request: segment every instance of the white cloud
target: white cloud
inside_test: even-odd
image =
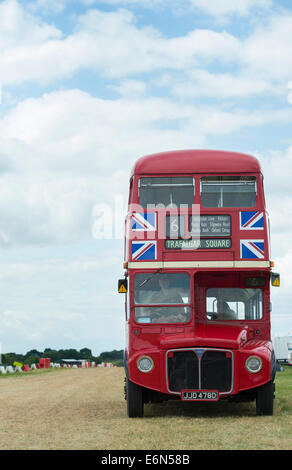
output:
[[[58,13],[63,12],[66,7],[67,3],[68,5],[68,0],[31,0],[27,5],[28,9],[33,12],[36,12],[41,11],[47,13],[53,12],[54,13]]]
[[[261,162],[265,176],[265,183],[269,186],[269,190],[273,195],[278,194],[279,197],[282,197],[286,195],[290,195],[291,185],[291,175],[290,170],[292,167],[292,145],[285,152],[277,151],[270,151],[265,155],[259,154],[258,157]]]
[[[81,256],[76,253],[71,257],[33,259],[28,262],[6,263],[2,262],[0,272],[0,280],[2,288],[5,293],[0,302],[1,340],[3,352],[7,352],[13,350],[17,352],[26,352],[34,347],[41,349],[48,347],[75,347],[79,349],[85,346],[90,347],[95,354],[108,349],[107,344],[111,344],[119,349],[123,346],[123,318],[121,314],[120,297],[112,295],[117,282],[108,283],[107,278],[117,279],[119,266],[117,259],[122,260],[122,253],[117,250],[117,244],[112,251],[107,244],[100,252],[98,256]]]
[[[193,66],[200,60],[211,61],[218,57],[223,61],[230,61],[238,49],[238,41],[226,32],[220,33],[208,30],[195,30],[181,37],[165,38],[158,31],[151,27],[137,27],[134,15],[125,10],[121,10],[107,13],[96,10],[90,10],[79,18],[75,31],[70,35],[64,38],[59,30],[39,21],[37,17],[30,15],[17,4],[16,0],[11,3],[7,1],[1,5],[3,17],[11,15],[14,19],[12,8],[17,12],[18,21],[11,21],[12,27],[4,29],[2,47],[0,54],[0,79],[3,84],[19,83],[29,80],[39,80],[43,83],[48,83],[57,79],[69,77],[79,69],[90,68],[104,76],[113,77],[124,77],[136,73],[147,73],[162,69],[179,70]],[[23,29],[22,24],[27,25]]]
[[[38,18],[27,11],[19,4],[17,0],[6,0],[0,3],[0,50],[2,53],[9,49],[17,48],[21,45],[27,47],[31,45],[53,39],[61,39],[62,33],[55,27],[45,23]]]
[[[51,174],[46,177],[37,173],[33,173],[29,176],[17,175],[1,178],[1,187],[0,191],[1,197],[0,209],[1,217],[1,229],[4,246],[13,245],[62,243],[78,241],[91,237],[91,211],[95,201],[94,195],[98,190],[98,185],[92,180],[80,177],[58,177]]]
[[[117,92],[122,96],[126,98],[130,99],[145,95],[147,88],[147,87],[146,83],[138,80],[123,80],[120,85],[109,85],[109,87]]]
[[[277,258],[284,258],[289,251],[291,246],[290,235],[292,232],[292,203],[291,184],[292,162],[292,147],[289,147],[286,152],[274,151],[267,152],[265,155],[254,153],[259,159],[263,170],[267,210],[270,216],[271,234],[271,245],[272,259]]]
[[[241,0],[239,3],[232,0],[217,0],[213,1],[199,0],[74,0],[87,6],[98,6],[100,3],[130,8],[136,6],[153,9],[163,8],[166,9],[171,9],[175,12],[185,12],[190,10],[190,7],[194,7],[208,14],[221,19],[227,16],[236,15],[245,17],[249,15],[252,10],[256,8],[265,10],[272,5],[272,0]],[[36,0],[41,3],[45,0]]]
[[[201,70],[199,69],[188,72],[183,80],[181,81],[169,78],[168,82],[173,94],[181,98],[205,97],[224,98],[235,98],[233,97],[243,98],[264,93],[277,93],[278,89],[271,84],[268,80],[258,78],[254,78],[250,75],[245,76],[244,74],[234,75],[230,73],[210,73],[206,70]]]
[[[75,0],[75,1],[83,4],[89,7],[97,6],[102,3],[107,4],[114,6],[127,7],[136,6],[148,8],[152,9],[156,9],[158,7],[163,7],[170,8],[177,2],[183,1],[182,2],[190,0]]]
[[[242,109],[224,111],[212,106],[180,104],[169,98],[157,98],[136,94],[132,97],[126,96],[115,100],[96,98],[79,90],[68,90],[58,92],[46,93],[42,97],[24,100],[8,112],[0,122],[1,153],[5,153],[6,157],[10,158],[13,167],[27,171],[69,171],[71,175],[75,172],[89,173],[111,167],[123,158],[127,163],[144,148],[150,138],[150,146],[158,137],[161,142],[160,147],[167,145],[168,149],[176,140],[178,145],[202,143],[207,135],[227,134],[237,130],[244,126],[254,126],[280,122],[291,121],[292,111],[290,107],[276,110],[272,113],[257,111],[252,114]],[[123,91],[131,86],[131,82],[124,82]],[[189,127],[196,123],[196,125],[188,136]],[[173,135],[168,145],[171,130]],[[218,122],[219,126],[213,126],[214,122]],[[142,142],[140,136],[145,135]]]
[[[0,301],[1,341],[6,352],[9,344],[23,344],[23,349],[31,349],[32,341],[38,348],[64,344],[91,347],[100,351],[123,344],[121,299],[111,295],[121,274],[122,252],[120,241],[114,240],[111,248],[92,237],[93,209],[98,202],[113,205],[115,195],[127,195],[129,172],[134,161],[142,155],[170,149],[206,147],[218,137],[226,136],[226,147],[230,144],[229,136],[244,129],[292,122],[292,108],[287,103],[288,84],[291,80],[292,16],[288,14],[270,16],[240,38],[223,30],[197,29],[167,37],[156,28],[143,25],[141,18],[125,10],[103,11],[91,10],[80,16],[70,17],[76,24],[69,34],[39,18],[37,12],[61,11],[70,4],[64,1],[47,3],[42,0],[23,6],[15,0],[5,0],[0,3],[0,82],[4,85],[3,100],[12,92],[4,86],[28,81],[46,84],[71,77],[81,70],[90,70],[105,79],[105,86],[119,94],[115,99],[107,99],[79,90],[66,90],[66,82],[61,82],[62,91],[53,91],[36,98],[25,98],[19,103],[10,95],[9,110],[0,115],[0,246],[7,259],[14,246],[24,258],[39,245],[52,252],[52,259],[35,259],[33,253],[29,262],[1,262],[0,276],[1,288],[5,294]],[[275,310],[288,317],[291,286],[289,271],[291,265],[290,236],[292,228],[291,195],[292,149],[285,152],[270,152],[260,157],[264,170],[268,209],[271,215],[272,237],[272,253],[282,277],[282,287],[275,291]],[[219,19],[229,18],[233,15],[246,16],[256,8],[269,6],[269,1],[207,1],[192,0],[192,4]],[[279,107],[270,105],[270,113],[260,107],[244,107],[244,99],[265,94],[283,93],[285,100]],[[78,257],[78,244],[95,244],[93,257]],[[188,3],[145,0],[142,5],[152,8]],[[55,250],[76,243],[67,258],[55,258]],[[137,0],[108,0],[112,5],[127,6],[141,5]],[[210,105],[203,104],[206,97],[219,98],[223,103]],[[163,97],[151,96],[152,89],[164,86]],[[83,0],[84,5],[98,8],[99,1]],[[234,105],[235,98],[241,98],[240,104]],[[105,339],[109,329],[113,338]],[[170,89],[173,93],[172,99],[166,94]]]
[[[0,242],[3,246],[19,244],[60,243],[76,241],[92,236],[92,210],[96,203],[101,202],[112,204],[115,193],[125,194],[132,161],[146,151],[160,150],[164,145],[169,148],[176,144],[181,145],[192,142],[196,143],[201,137],[186,136],[184,131],[155,128],[156,124],[165,119],[169,122],[185,118],[191,110],[184,110],[180,113],[176,113],[175,104],[167,101],[140,99],[133,100],[119,99],[114,101],[98,99],[77,90],[45,94],[42,98],[25,100],[10,111],[0,123],[0,152],[2,172],[0,176],[0,203],[1,231]]]
[[[290,105],[292,105],[292,80],[288,82],[288,93],[287,100]]]
[[[145,83],[145,75],[155,72],[168,73],[170,77],[169,86],[182,98],[201,96],[216,96],[213,90],[217,89],[217,97],[225,99],[239,96],[247,97],[267,92],[274,94],[283,93],[287,99],[287,84],[292,75],[292,63],[290,59],[292,44],[292,16],[288,14],[270,16],[246,36],[240,39],[224,30],[219,32],[211,29],[195,29],[183,35],[175,37],[166,37],[153,27],[139,25],[134,14],[126,10],[118,10],[107,12],[92,9],[76,18],[76,25],[72,33],[66,36],[57,28],[46,23],[27,11],[14,0],[7,0],[0,4],[0,73],[0,81],[3,85],[18,84],[27,81],[36,81],[44,85],[62,79],[72,77],[77,71],[90,69],[105,78],[123,79],[123,83],[115,86],[123,95],[127,83],[139,84]],[[220,73],[207,70],[215,64],[219,64],[227,70]],[[222,11],[227,11],[231,3],[221,4]],[[204,2],[204,5],[216,5],[219,10],[219,2]],[[244,3],[238,2],[231,2],[237,8]],[[245,8],[253,6],[254,2],[245,3]],[[229,65],[234,71],[228,71]],[[144,78],[137,79],[137,74]]]
[[[177,101],[166,98],[150,98],[146,95],[124,96],[115,100],[96,98],[78,89],[48,93],[39,98],[25,100],[8,112],[0,122],[0,159],[2,166],[0,177],[0,242],[3,246],[19,244],[60,243],[78,241],[91,237],[93,207],[98,203],[113,204],[115,195],[126,194],[129,174],[134,160],[144,154],[179,148],[195,148],[205,146],[209,137],[229,135],[247,127],[259,127],[264,125],[292,121],[292,108],[280,109],[270,113],[256,111],[252,113],[241,109],[223,110],[209,106],[178,105]],[[275,192],[279,190],[276,184]]]
[[[80,18],[78,27],[74,37],[76,41],[84,40],[90,43],[89,39],[96,39],[91,44],[87,58],[89,66],[94,67],[98,70],[102,69],[101,73],[113,77],[121,77],[133,73],[150,72],[164,68],[179,70],[195,65],[199,59],[209,61],[219,56],[224,61],[229,61],[238,49],[238,41],[226,32],[220,33],[208,30],[194,30],[184,36],[171,38],[165,38],[156,30],[151,27],[137,27],[134,15],[124,10],[108,13],[104,13],[97,10],[91,10]]]
[[[250,36],[245,40],[241,55],[242,66],[247,68],[253,73],[267,78],[272,81],[281,82],[287,86],[287,81],[291,79],[292,75],[292,63],[291,59],[292,41],[292,14],[288,13],[284,15],[272,15],[264,25],[257,26]]]
[[[217,0],[213,1],[199,0],[189,0],[191,4],[195,7],[200,9],[205,12],[216,17],[216,18],[221,19],[227,16],[234,15],[244,16],[248,16],[252,9],[257,8],[266,8],[272,5],[272,0],[242,0],[238,1],[230,0]]]
[[[292,255],[291,244],[283,256],[277,256],[273,258],[275,265],[274,272],[280,273],[280,288],[271,287],[271,298],[273,306],[271,315],[273,336],[283,336],[288,334],[292,335],[292,321],[290,305],[291,305],[291,294],[292,284],[291,271]]]

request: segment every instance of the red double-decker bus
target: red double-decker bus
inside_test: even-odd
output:
[[[271,276],[279,285],[279,276],[272,273],[269,244],[269,221],[265,206],[262,172],[257,158],[244,154],[209,150],[189,150],[160,153],[143,157],[135,163],[130,179],[129,199],[125,235],[125,279],[119,282],[120,292],[125,292],[126,342],[124,361],[126,375],[125,390],[128,417],[142,417],[144,412],[144,404],[176,399],[185,401],[256,400],[256,414],[273,414],[274,382],[276,363],[270,332],[270,286]]]

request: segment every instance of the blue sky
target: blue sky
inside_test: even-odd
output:
[[[3,351],[25,352],[30,349],[90,347],[95,354],[110,349],[122,349],[124,345],[123,309],[122,298],[116,293],[117,279],[123,275],[121,227],[117,219],[113,239],[98,240],[92,235],[98,204],[106,204],[113,210],[118,201],[126,201],[129,174],[134,161],[142,155],[167,150],[190,148],[211,148],[247,152],[258,156],[264,170],[268,210],[271,220],[272,256],[281,275],[282,287],[272,291],[273,308],[272,325],[274,335],[292,334],[291,303],[292,280],[291,276],[292,250],[291,246],[292,214],[291,178],[292,172],[292,9],[289,1],[253,0],[208,2],[201,0],[6,0],[0,2],[0,76],[1,94],[0,117],[0,340]]]

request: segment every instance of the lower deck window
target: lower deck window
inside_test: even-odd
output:
[[[262,296],[262,289],[224,288],[211,288],[207,290],[206,299],[206,312],[208,320],[258,320],[263,317]]]

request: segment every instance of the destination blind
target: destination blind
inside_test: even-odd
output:
[[[184,250],[209,249],[230,249],[232,246],[232,241],[230,238],[222,239],[209,238],[209,239],[203,238],[205,239],[190,239],[186,240],[182,239],[169,239],[165,240],[165,248],[168,249]]]
[[[218,236],[220,237],[227,236],[231,236],[231,219],[230,215],[194,215],[190,217],[190,233],[195,234],[200,233],[201,236],[206,237]]]
[[[174,215],[167,215],[165,219],[165,233],[166,237],[174,239],[179,238],[183,238],[189,235],[196,238],[203,237],[231,237],[231,219],[230,215],[189,215],[189,227],[187,230],[186,217],[183,215]]]

